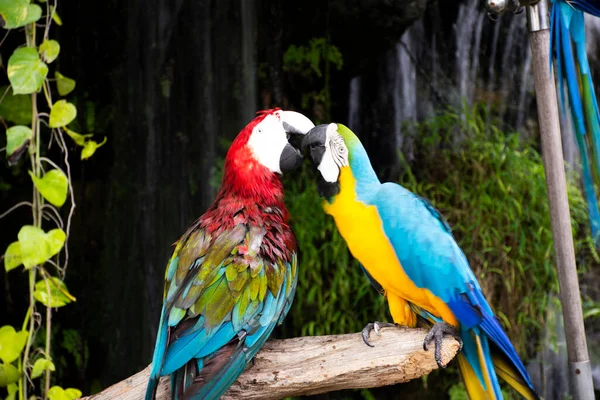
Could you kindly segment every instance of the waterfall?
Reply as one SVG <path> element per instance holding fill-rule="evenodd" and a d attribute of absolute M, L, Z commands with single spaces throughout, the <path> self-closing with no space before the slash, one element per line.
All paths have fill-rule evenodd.
<path fill-rule="evenodd" d="M 479 0 L 469 0 L 459 6 L 458 16 L 454 25 L 456 48 L 456 73 L 460 96 L 468 102 L 472 100 L 470 95 L 474 89 L 472 77 L 473 66 L 478 65 L 479 53 L 479 48 L 481 37 L 481 32 L 483 17 L 483 13 L 478 6 Z"/>
<path fill-rule="evenodd" d="M 394 114 L 395 118 L 394 123 L 396 139 L 401 140 L 402 122 L 415 121 L 417 118 L 417 76 L 415 63 L 411 59 L 411 54 L 413 54 L 417 44 L 414 39 L 415 31 L 418 31 L 419 25 L 415 24 L 403 34 L 398 44 L 396 44 L 395 53 L 397 64 L 393 97 L 394 101 Z"/>
<path fill-rule="evenodd" d="M 544 344 L 543 348 L 538 352 L 535 359 L 528 364 L 527 368 L 534 386 L 542 397 L 547 400 L 563 400 L 569 391 L 568 373 L 566 347 L 566 340 L 560 303 L 557 297 L 553 296 L 548 300 L 548 308 L 543 336 L 540 342 Z"/>
<path fill-rule="evenodd" d="M 517 113 L 515 128 L 518 129 L 523 126 L 526 113 L 527 113 L 526 102 L 528 95 L 530 95 L 531 91 L 529 91 L 531 83 L 530 84 L 531 70 L 531 60 L 532 54 L 529 46 L 527 46 L 525 63 L 521 77 L 521 82 L 519 94 Z"/>
<path fill-rule="evenodd" d="M 354 131 L 358 131 L 360 128 L 360 118 L 359 109 L 360 101 L 359 103 L 360 96 L 361 80 L 360 75 L 352 78 L 350 82 L 349 93 L 349 99 L 348 114 L 347 123 L 349 128 Z"/>

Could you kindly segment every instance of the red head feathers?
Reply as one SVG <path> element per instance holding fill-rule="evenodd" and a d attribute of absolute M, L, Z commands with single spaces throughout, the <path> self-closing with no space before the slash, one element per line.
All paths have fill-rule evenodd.
<path fill-rule="evenodd" d="M 274 108 L 274 109 L 259 111 L 257 117 L 248 124 L 238 135 L 234 140 L 225 158 L 223 181 L 218 197 L 227 196 L 241 197 L 264 204 L 283 204 L 283 189 L 279 176 L 287 163 L 301 161 L 301 154 L 288 143 L 287 139 L 288 133 L 296 133 L 305 134 L 315 126 L 308 118 L 298 113 Z"/>

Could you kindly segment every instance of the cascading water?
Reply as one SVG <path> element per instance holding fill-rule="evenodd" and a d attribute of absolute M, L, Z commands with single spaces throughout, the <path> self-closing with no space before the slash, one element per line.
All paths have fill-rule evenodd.
<path fill-rule="evenodd" d="M 352 130 L 358 131 L 360 129 L 359 122 L 359 103 L 360 95 L 361 77 L 353 77 L 350 82 L 349 95 L 348 118 L 348 127 Z"/>
<path fill-rule="evenodd" d="M 378 86 L 388 92 L 393 101 L 389 109 L 377 112 L 381 120 L 393 119 L 381 124 L 393 126 L 396 144 L 399 149 L 405 144 L 403 130 L 406 125 L 433 115 L 437 110 L 451 106 L 460 110 L 464 101 L 468 105 L 479 103 L 486 104 L 492 115 L 498 118 L 501 128 L 509 131 L 514 129 L 519 130 L 530 125 L 528 119 L 535 120 L 535 107 L 530 53 L 524 14 L 507 16 L 496 21 L 489 20 L 487 13 L 478 0 L 464 0 L 458 7 L 451 29 L 452 37 L 447 36 L 448 29 L 430 21 L 447 19 L 447 11 L 433 7 L 423 19 L 416 22 L 406 30 L 392 51 L 388 52 L 385 65 L 395 65 L 395 71 L 378 71 Z M 357 91 L 359 77 L 355 77 L 350 84 L 349 123 L 358 127 L 362 118 L 367 112 L 361 105 L 370 105 L 374 103 L 373 95 L 366 91 Z"/>
<path fill-rule="evenodd" d="M 475 87 L 472 83 L 476 77 L 479 60 L 479 55 L 484 14 L 477 8 L 478 0 L 469 0 L 459 6 L 458 16 L 454 25 L 454 29 L 456 46 L 455 56 L 456 66 L 456 74 L 459 87 L 459 93 L 461 97 L 471 101 Z"/>

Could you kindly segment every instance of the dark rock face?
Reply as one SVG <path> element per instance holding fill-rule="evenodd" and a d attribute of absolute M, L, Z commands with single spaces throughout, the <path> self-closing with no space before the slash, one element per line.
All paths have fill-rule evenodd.
<path fill-rule="evenodd" d="M 378 56 L 395 43 L 405 30 L 415 21 L 422 17 L 426 10 L 428 0 L 395 0 L 388 1 L 366 0 L 334 0 L 329 2 L 330 17 L 329 22 L 332 35 L 332 42 L 341 48 L 345 57 L 346 73 L 354 75 L 365 71 L 372 63 L 373 58 Z"/>

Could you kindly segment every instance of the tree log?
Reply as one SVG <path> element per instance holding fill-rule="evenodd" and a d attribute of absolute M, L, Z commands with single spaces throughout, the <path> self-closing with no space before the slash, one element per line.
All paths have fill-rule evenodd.
<path fill-rule="evenodd" d="M 315 394 L 338 390 L 379 387 L 408 381 L 426 375 L 438 367 L 434 359 L 433 342 L 428 351 L 423 351 L 423 341 L 427 331 L 423 329 L 413 329 L 394 327 L 380 329 L 381 337 L 372 332 L 370 340 L 374 347 L 369 347 L 364 344 L 360 333 L 338 335 L 303 337 L 281 340 L 269 340 L 257 355 L 254 366 L 249 366 L 222 398 L 227 400 L 238 399 L 279 399 L 283 397 Z M 89 400 L 107 400 L 111 399 L 134 400 L 144 399 L 150 368 L 150 365 L 142 371 L 116 384 L 97 394 L 83 398 Z M 443 340 L 442 358 L 445 365 L 452 360 L 459 350 L 459 344 L 455 339 L 448 337 Z M 169 400 L 169 379 L 163 376 L 158 388 L 156 400 Z"/>

